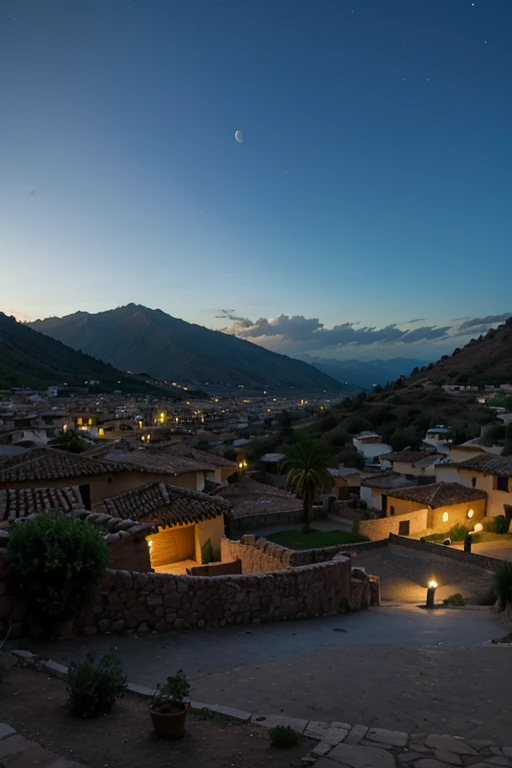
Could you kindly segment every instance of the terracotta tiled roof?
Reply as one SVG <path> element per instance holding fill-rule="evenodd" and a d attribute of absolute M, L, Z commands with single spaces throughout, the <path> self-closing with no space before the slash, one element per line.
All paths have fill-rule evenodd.
<path fill-rule="evenodd" d="M 9 483 L 35 482 L 56 480 L 114 473 L 131 469 L 131 467 L 125 466 L 120 463 L 106 462 L 55 449 L 37 449 L 20 457 L 16 464 L 0 468 L 0 484 L 5 485 Z"/>
<path fill-rule="evenodd" d="M 143 449 L 127 453 L 111 453 L 102 459 L 107 464 L 115 461 L 138 471 L 153 474 L 172 474 L 176 475 L 188 472 L 209 471 L 214 471 L 215 467 L 210 463 L 189 458 L 160 453 L 156 451 L 147 451 Z"/>
<path fill-rule="evenodd" d="M 420 451 L 404 450 L 405 451 L 391 452 L 393 453 L 384 454 L 383 457 L 386 461 L 396 462 L 413 463 L 420 461 L 426 458 L 431 455 L 429 452 L 424 451 Z"/>
<path fill-rule="evenodd" d="M 397 488 L 409 487 L 411 484 L 411 480 L 401 473 L 390 471 L 388 472 L 381 472 L 369 474 L 361 477 L 361 485 L 367 487 L 386 490 Z"/>
<path fill-rule="evenodd" d="M 434 509 L 435 508 L 479 500 L 487 498 L 487 492 L 480 490 L 466 487 L 458 483 L 447 483 L 442 482 L 433 484 L 406 488 L 390 491 L 388 495 L 391 498 L 405 499 L 419 503 Z"/>
<path fill-rule="evenodd" d="M 512 477 L 512 456 L 499 456 L 494 454 L 486 453 L 461 462 L 456 465 L 458 468 L 467 469 L 494 475 Z"/>
<path fill-rule="evenodd" d="M 106 513 L 101 510 L 90 511 L 83 508 L 83 504 L 77 487 L 59 488 L 15 489 L 0 490 L 0 528 L 8 530 L 10 526 L 28 519 L 33 519 L 38 515 L 47 512 L 55 512 L 71 516 L 83 520 L 103 529 L 108 543 L 125 536 L 145 537 L 156 530 L 154 524 L 118 518 Z"/>
<path fill-rule="evenodd" d="M 67 511 L 77 508 L 83 508 L 83 502 L 77 487 L 59 488 L 0 489 L 0 522 L 12 520 L 25 517 L 34 513 L 47 510 L 60 509 Z"/>
<path fill-rule="evenodd" d="M 120 518 L 152 523 L 161 526 L 169 526 L 194 523 L 217 517 L 228 511 L 230 505 L 221 498 L 215 498 L 203 493 L 192 491 L 165 483 L 156 481 L 104 500 L 101 506 L 110 514 Z"/>
<path fill-rule="evenodd" d="M 169 444 L 158 444 L 149 448 L 148 452 L 160 453 L 178 457 L 186 458 L 215 467 L 237 467 L 237 463 L 233 461 L 228 460 L 223 457 L 216 454 L 200 450 L 181 443 L 173 443 Z"/>
<path fill-rule="evenodd" d="M 245 475 L 236 482 L 220 486 L 216 490 L 216 494 L 230 502 L 232 509 L 228 512 L 228 516 L 237 519 L 275 512 L 294 511 L 300 509 L 303 503 L 292 494 L 276 487 L 261 483 Z"/>

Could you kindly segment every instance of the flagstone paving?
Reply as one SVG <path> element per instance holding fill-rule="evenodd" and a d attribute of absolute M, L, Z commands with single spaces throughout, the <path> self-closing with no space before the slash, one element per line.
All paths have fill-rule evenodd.
<path fill-rule="evenodd" d="M 65 759 L 18 734 L 13 728 L 6 724 L 0 722 L 0 768 L 84 768 L 79 763 Z"/>

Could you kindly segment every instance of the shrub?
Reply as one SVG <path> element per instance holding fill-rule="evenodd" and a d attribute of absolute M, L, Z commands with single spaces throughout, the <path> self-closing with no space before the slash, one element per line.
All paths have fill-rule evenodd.
<path fill-rule="evenodd" d="M 485 530 L 494 533 L 502 535 L 507 533 L 509 529 L 510 522 L 505 515 L 497 515 L 497 516 L 488 520 L 484 522 L 484 526 Z"/>
<path fill-rule="evenodd" d="M 31 607 L 50 620 L 74 618 L 82 612 L 94 597 L 102 581 L 110 559 L 110 551 L 99 529 L 89 523 L 55 513 L 40 513 L 37 517 L 14 526 L 9 538 L 8 553 L 12 573 L 19 592 Z"/>
<path fill-rule="evenodd" d="M 116 649 L 112 647 L 98 662 L 92 653 L 88 653 L 85 660 L 81 663 L 73 662 L 69 665 L 67 690 L 69 695 L 68 702 L 71 715 L 82 718 L 95 718 L 106 714 L 111 711 L 117 699 L 125 696 L 127 685 L 127 679 L 123 674 L 120 658 Z"/>
<path fill-rule="evenodd" d="M 449 534 L 452 542 L 457 541 L 463 541 L 468 533 L 468 528 L 461 524 L 455 524 L 450 530 Z"/>
<path fill-rule="evenodd" d="M 456 593 L 443 600 L 444 605 L 465 606 L 465 601 L 461 593 Z"/>
<path fill-rule="evenodd" d="M 190 689 L 190 685 L 184 672 L 180 668 L 174 676 L 169 676 L 165 684 L 157 686 L 149 705 L 150 709 L 156 710 L 162 713 L 170 713 L 178 709 L 183 708 L 183 700 L 188 694 Z"/>
<path fill-rule="evenodd" d="M 272 746 L 279 748 L 289 748 L 297 745 L 299 740 L 297 733 L 289 726 L 281 726 L 279 725 L 269 730 Z"/>
<path fill-rule="evenodd" d="M 512 563 L 506 563 L 499 568 L 494 575 L 494 585 L 502 608 L 504 609 L 508 603 L 512 603 Z"/>

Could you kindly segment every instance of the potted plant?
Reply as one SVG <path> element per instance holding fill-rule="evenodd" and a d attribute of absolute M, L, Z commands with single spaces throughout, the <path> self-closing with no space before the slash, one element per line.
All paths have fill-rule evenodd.
<path fill-rule="evenodd" d="M 20 597 L 25 600 L 30 610 L 39 616 L 42 623 L 53 637 L 63 637 L 71 635 L 74 618 L 82 613 L 96 596 L 110 561 L 110 552 L 101 530 L 87 522 L 56 512 L 40 512 L 34 518 L 21 521 L 11 528 L 8 546 L 8 560 L 15 587 Z"/>
<path fill-rule="evenodd" d="M 176 739 L 184 736 L 186 718 L 191 705 L 183 700 L 189 694 L 190 686 L 184 672 L 180 668 L 174 676 L 169 676 L 165 684 L 157 686 L 149 705 L 150 712 L 155 732 L 158 737 L 165 739 Z"/>

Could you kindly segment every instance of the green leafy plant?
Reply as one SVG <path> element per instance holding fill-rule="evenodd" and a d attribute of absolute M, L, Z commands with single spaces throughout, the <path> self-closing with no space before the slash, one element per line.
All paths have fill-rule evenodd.
<path fill-rule="evenodd" d="M 81 613 L 96 595 L 110 561 L 110 551 L 100 530 L 89 523 L 56 513 L 40 513 L 37 517 L 14 526 L 9 536 L 8 553 L 11 572 L 19 594 L 46 619 L 52 620 L 73 618 Z"/>
<path fill-rule="evenodd" d="M 455 593 L 442 601 L 446 606 L 465 606 L 465 601 L 461 593 Z"/>
<path fill-rule="evenodd" d="M 285 485 L 286 489 L 295 493 L 303 499 L 303 532 L 310 532 L 314 499 L 316 493 L 328 491 L 332 486 L 333 480 L 327 469 L 329 458 L 329 450 L 324 444 L 310 440 L 301 440 L 287 450 L 287 457 L 280 465 L 281 471 L 288 472 Z"/>
<path fill-rule="evenodd" d="M 184 708 L 184 698 L 188 696 L 190 685 L 184 672 L 180 668 L 174 676 L 169 676 L 165 684 L 157 686 L 149 705 L 149 708 L 164 714 L 172 713 L 180 710 Z"/>
<path fill-rule="evenodd" d="M 510 522 L 505 515 L 498 515 L 488 520 L 484 521 L 484 529 L 491 533 L 495 533 L 501 535 L 506 534 L 509 530 Z"/>
<path fill-rule="evenodd" d="M 508 644 L 512 643 L 512 632 L 511 632 L 506 635 L 498 639 L 493 639 L 492 642 L 494 644 Z"/>
<path fill-rule="evenodd" d="M 73 716 L 83 718 L 95 718 L 106 714 L 111 711 L 117 699 L 125 695 L 127 687 L 127 679 L 123 674 L 121 661 L 116 649 L 112 648 L 97 661 L 93 653 L 88 653 L 84 661 L 80 663 L 72 662 L 69 667 L 67 689 L 69 695 L 68 702 L 70 711 Z"/>
<path fill-rule="evenodd" d="M 279 748 L 289 748 L 297 745 L 299 741 L 299 738 L 296 732 L 289 726 L 283 726 L 279 725 L 269 730 L 269 732 L 272 746 Z"/>
<path fill-rule="evenodd" d="M 502 608 L 505 609 L 508 603 L 512 603 L 512 563 L 505 563 L 494 573 L 494 585 Z"/>
<path fill-rule="evenodd" d="M 207 564 L 213 562 L 215 562 L 215 558 L 211 541 L 209 538 L 203 545 L 201 549 L 201 560 L 202 564 Z"/>
<path fill-rule="evenodd" d="M 449 535 L 452 541 L 452 542 L 456 542 L 463 541 L 468 533 L 468 528 L 462 524 L 455 524 L 450 530 Z"/>

